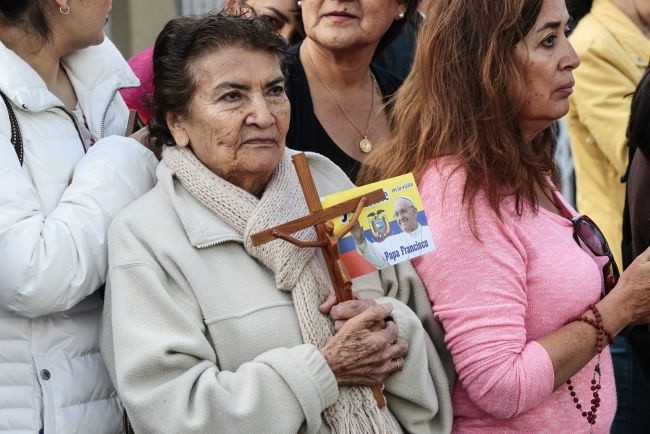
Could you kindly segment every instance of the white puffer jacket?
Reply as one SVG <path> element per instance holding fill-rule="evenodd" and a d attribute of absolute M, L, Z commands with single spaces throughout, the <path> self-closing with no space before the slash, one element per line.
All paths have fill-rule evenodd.
<path fill-rule="evenodd" d="M 113 44 L 106 39 L 101 45 L 84 49 L 65 58 L 63 63 L 74 87 L 92 135 L 97 142 L 86 153 L 72 114 L 47 89 L 38 74 L 13 52 L 0 43 L 0 89 L 10 98 L 19 123 L 24 143 L 24 167 L 20 166 L 10 140 L 11 132 L 6 106 L 0 99 L 0 433 L 37 433 L 42 426 L 46 433 L 115 433 L 121 430 L 121 408 L 98 349 L 98 339 L 102 298 L 97 289 L 103 284 L 107 267 L 106 237 L 109 224 L 119 211 L 153 186 L 157 161 L 152 153 L 134 140 L 115 136 L 125 134 L 128 111 L 118 92 L 119 88 L 135 86 L 139 83 Z"/>

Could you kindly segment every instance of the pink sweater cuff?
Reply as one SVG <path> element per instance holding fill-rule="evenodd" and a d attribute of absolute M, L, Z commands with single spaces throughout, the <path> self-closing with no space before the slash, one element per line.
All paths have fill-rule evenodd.
<path fill-rule="evenodd" d="M 524 366 L 535 366 L 534 372 L 526 372 L 526 375 L 534 377 L 528 379 L 529 388 L 527 392 L 520 395 L 519 413 L 523 412 L 535 407 L 550 396 L 553 391 L 554 381 L 554 369 L 550 358 L 543 346 L 536 341 L 532 341 L 527 344 L 525 351 L 528 362 Z"/>

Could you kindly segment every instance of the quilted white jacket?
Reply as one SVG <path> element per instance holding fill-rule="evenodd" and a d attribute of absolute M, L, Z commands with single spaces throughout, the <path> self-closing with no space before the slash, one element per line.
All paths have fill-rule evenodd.
<path fill-rule="evenodd" d="M 121 430 L 120 405 L 99 352 L 98 339 L 102 298 L 100 289 L 107 269 L 106 237 L 109 224 L 119 211 L 153 186 L 156 160 L 152 153 L 134 140 L 117 136 L 125 133 L 128 111 L 118 92 L 119 88 L 136 86 L 138 82 L 113 44 L 107 40 L 101 45 L 84 49 L 65 58 L 64 63 L 96 144 L 86 151 L 73 116 L 47 88 L 37 73 L 13 52 L 0 43 L 0 89 L 10 98 L 20 126 L 24 143 L 24 167 L 20 166 L 10 140 L 10 125 L 5 104 L 0 99 L 0 433 L 37 433 L 42 426 L 46 433 L 115 433 Z"/>

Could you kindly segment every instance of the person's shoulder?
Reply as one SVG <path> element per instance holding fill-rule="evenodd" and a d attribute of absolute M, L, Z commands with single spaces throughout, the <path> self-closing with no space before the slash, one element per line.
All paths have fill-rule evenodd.
<path fill-rule="evenodd" d="M 334 163 L 326 157 L 320 154 L 312 152 L 305 152 L 309 166 L 321 196 L 338 192 L 347 189 L 354 188 L 354 185 L 343 171 Z M 300 152 L 291 149 L 287 149 L 291 156 Z"/>
<path fill-rule="evenodd" d="M 479 188 L 471 202 L 471 213 L 470 209 L 470 202 L 466 196 L 467 167 L 456 157 L 450 155 L 432 160 L 428 167 L 419 179 L 417 184 L 424 204 L 426 208 L 440 214 L 446 220 L 450 222 L 456 220 L 467 220 L 468 215 L 473 215 L 475 221 L 485 226 L 496 224 L 501 225 L 512 224 L 518 220 L 514 198 L 509 196 L 502 198 L 499 207 L 500 217 L 492 206 L 484 189 Z"/>
<path fill-rule="evenodd" d="M 309 164 L 313 171 L 320 173 L 324 175 L 334 176 L 336 178 L 343 178 L 345 184 L 352 183 L 345 174 L 342 169 L 341 169 L 327 157 L 318 153 L 312 152 L 306 152 L 306 154 Z"/>
<path fill-rule="evenodd" d="M 447 188 L 451 188 L 454 192 L 463 191 L 467 174 L 466 169 L 462 162 L 453 156 L 443 156 L 430 161 L 428 166 L 422 174 L 418 183 L 423 189 L 428 187 L 436 189 L 443 185 Z"/>
<path fill-rule="evenodd" d="M 135 264 L 148 264 L 155 268 L 159 257 L 177 251 L 182 243 L 182 228 L 171 206 L 169 198 L 159 181 L 154 188 L 136 200 L 119 212 L 110 225 L 108 232 L 108 242 L 109 264 L 110 268 L 127 266 Z"/>
<path fill-rule="evenodd" d="M 464 214 L 464 192 L 466 177 L 466 170 L 463 164 L 454 156 L 447 156 L 433 159 L 417 181 L 417 185 L 428 216 L 433 214 L 442 213 L 448 213 L 459 218 Z"/>
<path fill-rule="evenodd" d="M 615 37 L 605 25 L 596 17 L 590 13 L 581 20 L 573 31 L 569 39 L 576 52 L 582 57 L 593 54 L 606 53 L 620 46 Z"/>
<path fill-rule="evenodd" d="M 173 209 L 168 196 L 159 181 L 153 188 L 120 211 L 116 216 L 113 221 L 110 228 L 110 233 L 121 232 L 129 232 L 138 236 L 143 235 L 156 228 L 156 222 L 160 222 Z"/>

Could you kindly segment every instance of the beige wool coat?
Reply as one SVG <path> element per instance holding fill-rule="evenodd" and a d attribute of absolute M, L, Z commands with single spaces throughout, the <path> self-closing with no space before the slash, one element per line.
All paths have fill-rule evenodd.
<path fill-rule="evenodd" d="M 158 186 L 116 218 L 109 235 L 110 257 L 101 348 L 110 372 L 137 433 L 280 433 L 311 432 L 326 433 L 330 431 L 320 414 L 337 399 L 339 391 L 335 377 L 317 348 L 303 342 L 290 293 L 277 290 L 273 274 L 244 250 L 241 236 L 186 191 L 163 162 L 158 166 Z M 378 302 L 394 304 L 393 316 L 401 337 L 409 342 L 409 352 L 404 370 L 389 377 L 384 384 L 388 406 L 406 433 L 450 432 L 452 423 L 449 377 L 454 372 L 443 349 L 440 328 L 433 322 L 426 293 L 409 263 L 397 269 L 389 269 L 381 282 L 378 273 L 354 281 L 354 288 L 360 296 L 378 298 L 389 292 L 416 308 L 440 346 L 446 368 L 417 316 L 407 306 L 393 298 L 380 298 Z M 348 188 L 352 185 L 334 164 L 323 157 L 311 154 L 308 159 L 320 194 L 324 195 Z"/>

